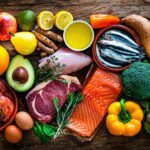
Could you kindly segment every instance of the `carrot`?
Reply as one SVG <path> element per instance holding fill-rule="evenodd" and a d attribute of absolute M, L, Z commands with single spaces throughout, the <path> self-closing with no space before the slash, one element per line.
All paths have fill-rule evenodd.
<path fill-rule="evenodd" d="M 92 28 L 96 29 L 100 28 L 104 28 L 111 25 L 118 24 L 120 21 L 119 17 L 111 15 L 97 14 L 95 15 L 91 15 L 90 18 L 90 23 L 92 27 Z"/>
<path fill-rule="evenodd" d="M 51 31 L 46 31 L 38 27 L 38 28 L 35 29 L 36 31 L 50 38 L 51 39 L 61 43 L 62 41 L 63 43 L 63 38 L 59 35 Z"/>
<path fill-rule="evenodd" d="M 38 40 L 44 43 L 48 46 L 55 50 L 59 49 L 58 48 L 52 41 L 45 36 L 40 33 L 33 30 L 32 33 L 35 35 Z"/>

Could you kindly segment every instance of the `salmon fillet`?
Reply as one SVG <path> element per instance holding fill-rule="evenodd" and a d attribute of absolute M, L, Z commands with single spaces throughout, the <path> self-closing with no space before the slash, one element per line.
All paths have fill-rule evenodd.
<path fill-rule="evenodd" d="M 104 70 L 99 68 L 96 69 L 96 70 L 82 92 L 84 96 L 84 100 L 79 104 L 77 106 L 71 118 L 70 117 L 70 122 L 67 127 L 70 131 L 71 130 L 80 136 L 85 137 L 91 137 L 94 132 L 100 123 L 106 113 L 109 106 L 112 102 L 116 101 L 122 89 L 122 85 L 121 80 L 118 75 Z"/>

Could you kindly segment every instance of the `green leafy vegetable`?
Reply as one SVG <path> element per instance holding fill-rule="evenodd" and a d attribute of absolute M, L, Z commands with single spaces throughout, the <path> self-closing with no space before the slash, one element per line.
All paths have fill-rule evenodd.
<path fill-rule="evenodd" d="M 64 107 L 63 110 L 61 110 L 58 104 L 59 100 L 56 98 L 53 99 L 53 101 L 56 111 L 56 121 L 57 125 L 55 126 L 41 123 L 37 121 L 35 121 L 35 127 L 34 125 L 33 130 L 35 134 L 35 135 L 41 139 L 42 143 L 46 143 L 49 142 L 50 139 L 53 138 L 55 139 L 56 138 L 63 133 L 64 128 L 68 125 L 69 121 L 69 119 L 71 116 L 74 110 L 77 105 L 83 98 L 83 96 L 81 92 L 77 92 L 79 93 L 70 93 L 68 96 L 68 98 Z"/>
<path fill-rule="evenodd" d="M 142 101 L 141 104 L 141 105 L 144 110 L 146 118 L 145 117 L 144 124 L 144 128 L 147 133 L 150 134 L 150 102 L 146 101 Z"/>
<path fill-rule="evenodd" d="M 147 122 L 145 122 L 144 125 L 144 127 L 147 133 L 150 134 L 150 124 Z"/>
<path fill-rule="evenodd" d="M 50 79 L 51 80 L 53 80 L 59 77 L 62 72 L 63 72 L 65 65 L 61 65 L 60 63 L 55 64 L 57 65 L 52 68 L 49 67 L 49 63 L 56 63 L 56 61 L 59 59 L 54 56 L 51 56 L 51 59 L 48 60 L 46 64 L 42 67 L 38 69 L 37 68 L 36 74 L 36 78 L 37 82 L 39 82 L 46 81 Z"/>

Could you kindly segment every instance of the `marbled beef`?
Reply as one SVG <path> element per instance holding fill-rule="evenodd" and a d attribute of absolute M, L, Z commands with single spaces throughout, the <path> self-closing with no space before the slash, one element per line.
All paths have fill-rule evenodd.
<path fill-rule="evenodd" d="M 76 77 L 72 77 L 67 75 L 64 75 L 59 78 L 55 80 L 51 81 L 44 82 L 38 85 L 27 95 L 26 99 L 28 108 L 31 115 L 35 118 L 42 122 L 46 122 L 44 123 L 50 122 L 53 118 L 55 114 L 55 110 L 53 102 L 53 99 L 56 98 L 59 100 L 58 104 L 60 108 L 61 108 L 67 99 L 68 96 L 67 96 L 69 92 L 74 92 L 79 91 L 81 90 L 81 86 L 80 83 Z"/>

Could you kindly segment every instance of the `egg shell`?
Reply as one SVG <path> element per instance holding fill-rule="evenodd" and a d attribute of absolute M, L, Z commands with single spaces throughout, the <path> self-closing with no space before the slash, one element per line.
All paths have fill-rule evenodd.
<path fill-rule="evenodd" d="M 33 127 L 34 123 L 33 119 L 32 118 L 27 112 L 21 111 L 17 113 L 15 119 L 15 121 L 18 127 L 23 130 L 29 130 Z"/>
<path fill-rule="evenodd" d="M 21 141 L 23 137 L 23 133 L 22 132 L 17 126 L 13 125 L 9 125 L 5 130 L 5 138 L 11 143 L 17 143 Z"/>

